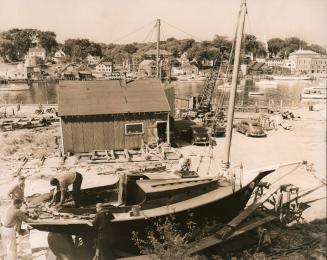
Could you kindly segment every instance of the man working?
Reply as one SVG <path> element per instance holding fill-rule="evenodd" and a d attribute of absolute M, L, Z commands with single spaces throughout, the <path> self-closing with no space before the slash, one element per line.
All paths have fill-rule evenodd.
<path fill-rule="evenodd" d="M 22 205 L 23 201 L 20 199 L 14 199 L 12 204 L 7 210 L 7 211 L 2 220 L 2 237 L 4 241 L 4 244 L 6 248 L 7 259 L 10 260 L 14 260 L 18 259 L 17 254 L 16 231 L 20 234 L 22 234 L 23 233 L 21 227 L 22 222 L 32 222 L 32 220 L 28 219 L 27 215 L 21 210 L 20 209 Z"/>
<path fill-rule="evenodd" d="M 57 203 L 57 206 L 61 206 L 65 201 L 66 199 L 66 195 L 68 191 L 68 187 L 72 184 L 72 197 L 76 208 L 80 206 L 80 190 L 83 178 L 81 174 L 77 172 L 68 172 L 66 173 L 60 174 L 59 176 L 50 180 L 50 185 L 55 186 L 56 186 L 57 189 L 53 196 L 52 200 L 50 204 L 51 205 L 56 203 L 57 193 L 61 192 L 60 193 L 60 201 L 58 205 Z"/>
<path fill-rule="evenodd" d="M 95 229 L 94 231 L 95 231 L 97 236 L 96 243 L 96 253 L 93 259 L 94 260 L 100 260 L 109 259 L 107 260 L 115 259 L 112 251 L 114 242 L 113 240 L 114 236 L 112 227 L 110 221 L 115 218 L 114 217 L 110 211 L 108 209 L 104 210 L 103 206 L 101 203 L 97 203 L 99 204 L 96 204 L 96 209 L 97 213 L 93 222 L 92 223 Z"/>
<path fill-rule="evenodd" d="M 13 188 L 9 190 L 8 195 L 12 200 L 17 199 L 22 199 L 20 200 L 24 201 L 24 197 L 25 181 L 25 177 L 21 176 L 20 176 L 18 180 L 18 184 L 13 187 Z"/>

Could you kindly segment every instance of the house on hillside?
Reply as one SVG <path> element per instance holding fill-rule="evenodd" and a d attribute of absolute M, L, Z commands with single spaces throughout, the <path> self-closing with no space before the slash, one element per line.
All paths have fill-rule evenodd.
<path fill-rule="evenodd" d="M 139 64 L 138 69 L 138 76 L 141 77 L 154 77 L 156 76 L 157 66 L 156 62 L 153 60 L 144 60 Z"/>
<path fill-rule="evenodd" d="M 55 58 L 62 58 L 66 57 L 66 54 L 62 51 L 64 50 L 59 49 L 61 50 L 56 51 L 54 55 Z"/>
<path fill-rule="evenodd" d="M 144 57 L 147 59 L 149 59 L 156 60 L 157 58 L 157 50 L 153 49 L 150 50 L 144 53 Z M 172 58 L 172 53 L 168 51 L 164 50 L 159 50 L 159 58 L 161 59 L 165 59 L 165 60 L 170 58 L 171 56 Z"/>
<path fill-rule="evenodd" d="M 99 56 L 94 56 L 90 54 L 89 53 L 85 59 L 88 65 L 95 65 L 99 63 L 101 59 L 100 58 Z"/>
<path fill-rule="evenodd" d="M 24 65 L 20 63 L 16 65 L 11 64 L 7 64 L 3 63 L 0 68 L 0 77 L 7 80 L 27 80 L 27 70 L 25 66 Z"/>
<path fill-rule="evenodd" d="M 266 60 L 266 64 L 270 67 L 274 67 L 278 66 L 280 67 L 284 66 L 285 62 L 284 59 L 280 58 L 271 58 Z"/>
<path fill-rule="evenodd" d="M 248 75 L 255 75 L 266 74 L 270 74 L 272 73 L 272 69 L 265 63 L 255 61 L 251 61 L 247 66 L 246 71 Z"/>
<path fill-rule="evenodd" d="M 97 64 L 95 68 L 98 73 L 101 73 L 106 76 L 111 74 L 113 71 L 113 66 L 112 62 L 99 62 L 101 63 Z"/>
<path fill-rule="evenodd" d="M 38 57 L 42 59 L 43 60 L 45 60 L 46 56 L 46 50 L 44 48 L 40 47 L 35 47 L 37 48 L 30 48 L 28 52 L 25 56 L 25 60 L 29 60 L 35 57 Z"/>
<path fill-rule="evenodd" d="M 61 122 L 62 144 L 63 153 L 71 152 L 76 153 L 90 152 L 93 150 L 112 150 L 135 149 L 140 148 L 142 144 L 156 142 L 159 138 L 168 139 L 167 134 L 169 131 L 171 108 L 169 104 L 170 99 L 165 92 L 164 87 L 160 81 L 155 79 L 149 80 L 136 80 L 129 83 L 118 81 L 107 80 L 99 81 L 61 81 L 59 86 L 58 95 L 58 113 Z"/>
<path fill-rule="evenodd" d="M 53 58 L 56 63 L 63 62 L 65 60 L 66 56 L 66 54 L 60 49 L 61 50 L 56 51 L 54 55 L 54 58 Z"/>

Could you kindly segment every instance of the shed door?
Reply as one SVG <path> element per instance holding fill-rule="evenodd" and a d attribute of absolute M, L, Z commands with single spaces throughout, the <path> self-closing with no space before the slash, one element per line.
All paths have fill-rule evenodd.
<path fill-rule="evenodd" d="M 120 120 L 115 120 L 114 123 L 114 140 L 115 144 L 114 146 L 116 150 L 121 150 L 125 148 L 124 137 L 124 121 Z"/>

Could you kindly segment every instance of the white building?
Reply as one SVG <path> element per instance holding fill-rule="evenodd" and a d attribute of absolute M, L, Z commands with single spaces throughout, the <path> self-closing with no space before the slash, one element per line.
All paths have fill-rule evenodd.
<path fill-rule="evenodd" d="M 27 71 L 26 67 L 22 64 L 14 65 L 2 63 L 0 67 L 0 77 L 4 78 L 5 79 L 14 79 L 16 80 L 27 79 Z"/>
<path fill-rule="evenodd" d="M 294 60 L 286 59 L 284 61 L 284 65 L 283 63 L 282 67 L 287 68 L 291 70 L 291 73 L 295 72 L 296 66 L 296 64 Z"/>
<path fill-rule="evenodd" d="M 27 60 L 31 59 L 35 57 L 38 57 L 44 60 L 45 60 L 46 56 L 46 51 L 45 49 L 40 47 L 35 47 L 37 48 L 30 48 L 28 52 L 25 56 L 25 60 Z"/>
<path fill-rule="evenodd" d="M 266 62 L 268 66 L 273 67 L 277 67 L 275 66 L 282 67 L 284 66 L 284 59 L 280 58 L 270 58 L 272 59 L 267 59 Z"/>
<path fill-rule="evenodd" d="M 100 57 L 98 56 L 94 56 L 90 54 L 87 54 L 89 55 L 85 58 L 89 66 L 90 65 L 95 65 L 99 63 L 100 61 Z"/>
<path fill-rule="evenodd" d="M 104 75 L 110 75 L 112 73 L 113 69 L 113 67 L 112 62 L 102 62 L 95 66 L 96 72 L 101 73 Z"/>
<path fill-rule="evenodd" d="M 300 73 L 310 73 L 311 69 L 311 59 L 314 58 L 319 58 L 321 55 L 313 51 L 309 50 L 303 50 L 301 49 L 290 53 L 289 58 L 294 64 L 295 62 L 295 67 L 293 71 L 291 72 Z"/>
<path fill-rule="evenodd" d="M 57 58 L 62 58 L 66 57 L 66 54 L 61 50 L 59 50 L 55 52 L 54 57 Z"/>

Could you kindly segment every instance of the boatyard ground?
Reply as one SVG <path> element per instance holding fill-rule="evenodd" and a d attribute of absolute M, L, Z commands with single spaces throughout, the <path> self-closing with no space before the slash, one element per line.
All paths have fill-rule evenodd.
<path fill-rule="evenodd" d="M 314 111 L 309 111 L 308 105 L 291 110 L 298 119 L 290 121 L 293 130 L 285 130 L 281 127 L 277 130 L 270 130 L 266 138 L 253 138 L 234 132 L 232 142 L 231 159 L 232 165 L 244 164 L 244 178 L 247 178 L 246 172 L 251 169 L 295 161 L 307 160 L 310 165 L 310 172 L 304 166 L 297 169 L 293 166 L 289 166 L 279 171 L 277 175 L 269 180 L 273 182 L 287 172 L 291 173 L 277 182 L 281 184 L 290 183 L 300 187 L 300 190 L 306 190 L 320 185 L 326 179 L 326 104 L 322 103 L 314 106 Z M 90 165 L 85 162 L 77 164 L 77 159 L 74 155 L 67 159 L 63 167 L 55 137 L 60 138 L 59 124 L 48 129 L 4 132 L 0 132 L 0 212 L 3 213 L 9 202 L 7 195 L 8 190 L 16 181 L 15 175 L 21 166 L 21 174 L 28 176 L 26 182 L 26 195 L 37 193 L 47 192 L 50 188 L 49 181 L 50 177 L 61 171 L 69 169 L 75 169 L 84 175 L 83 188 L 113 183 L 119 178 L 115 172 L 135 168 L 135 163 L 111 163 Z M 179 150 L 185 155 L 190 156 L 192 163 L 191 168 L 199 171 L 201 176 L 215 175 L 222 159 L 224 143 L 224 138 L 216 138 L 216 144 L 212 150 L 208 147 L 185 144 Z M 303 214 L 306 221 L 311 221 L 317 219 L 322 219 L 326 217 L 326 190 L 325 186 L 305 197 L 305 201 L 317 199 Z M 31 234 L 31 247 L 47 247 L 46 234 L 33 230 Z M 168 169 L 174 167 L 175 161 L 167 164 Z M 148 163 L 137 163 L 137 167 L 145 167 Z M 23 157 L 29 158 L 24 165 Z M 160 162 L 151 162 L 151 164 L 160 164 Z M 43 156 L 47 158 L 42 161 Z M 96 173 L 106 173 L 106 175 L 100 174 Z M 210 164 L 210 155 L 212 159 Z"/>

